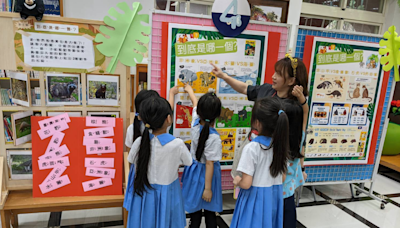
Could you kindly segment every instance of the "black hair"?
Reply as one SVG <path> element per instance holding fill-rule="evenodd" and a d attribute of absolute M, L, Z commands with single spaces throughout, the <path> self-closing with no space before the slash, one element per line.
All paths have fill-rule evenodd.
<path fill-rule="evenodd" d="M 271 137 L 272 141 L 270 147 L 273 147 L 273 159 L 272 163 L 270 167 L 270 172 L 273 177 L 276 177 L 280 174 L 286 173 L 287 169 L 287 163 L 289 155 L 289 132 L 289 122 L 287 116 L 285 112 L 279 112 L 284 109 L 282 103 L 279 98 L 275 97 L 269 97 L 257 100 L 253 108 L 251 121 L 253 125 L 257 119 L 261 125 L 262 129 L 257 129 L 259 135 Z"/>
<path fill-rule="evenodd" d="M 146 99 L 152 97 L 159 97 L 159 95 L 156 91 L 152 90 L 143 90 L 139 92 L 135 98 L 135 111 L 136 113 L 140 113 L 140 107 L 142 102 Z M 137 114 L 134 119 L 133 130 L 133 142 L 139 137 L 141 136 L 140 125 L 140 119 L 139 121 Z"/>
<path fill-rule="evenodd" d="M 221 111 L 221 107 L 222 107 L 220 99 L 214 94 L 216 93 L 207 93 L 200 98 L 197 105 L 197 114 L 199 115 L 200 119 L 204 121 L 204 125 L 200 135 L 196 152 L 196 157 L 197 161 L 200 161 L 204 151 L 206 142 L 209 136 L 209 132 L 210 124 L 214 122 L 214 120 L 220 116 Z"/>
<path fill-rule="evenodd" d="M 149 182 L 148 177 L 148 169 L 151 155 L 150 136 L 149 130 L 157 130 L 163 127 L 166 119 L 169 115 L 172 116 L 172 109 L 168 101 L 163 98 L 159 97 L 152 97 L 143 101 L 140 107 L 140 117 L 145 125 L 146 126 L 141 139 L 140 148 L 138 154 L 136 155 L 137 161 L 136 176 L 135 174 L 134 185 L 135 193 L 139 195 L 139 196 L 143 196 L 143 192 L 146 191 L 146 187 L 150 189 L 152 188 Z"/>
<path fill-rule="evenodd" d="M 305 65 L 301 59 L 294 57 L 292 58 L 297 60 L 298 65 L 296 69 L 296 74 L 295 83 L 291 86 L 290 87 L 287 96 L 290 99 L 297 100 L 297 98 L 292 94 L 293 88 L 297 85 L 302 86 L 303 88 L 303 94 L 306 98 L 308 95 L 308 76 L 307 69 Z M 277 72 L 280 76 L 284 77 L 286 83 L 286 76 L 287 74 L 289 79 L 295 77 L 294 72 L 292 65 L 291 59 L 286 57 L 276 62 L 275 67 L 275 72 Z"/>
<path fill-rule="evenodd" d="M 300 152 L 302 136 L 303 132 L 303 110 L 300 104 L 296 101 L 289 99 L 284 99 L 283 102 L 284 109 L 289 121 L 289 137 L 290 155 L 290 159 L 293 160 L 297 158 L 303 158 L 303 156 Z"/>

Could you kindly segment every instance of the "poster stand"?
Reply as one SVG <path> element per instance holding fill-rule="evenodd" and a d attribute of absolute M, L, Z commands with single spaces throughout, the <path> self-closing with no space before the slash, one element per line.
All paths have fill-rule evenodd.
<path fill-rule="evenodd" d="M 344 183 L 350 184 L 352 196 L 354 195 L 353 190 L 353 186 L 356 191 L 356 197 L 361 193 L 381 202 L 381 207 L 383 210 L 387 202 L 382 197 L 373 195 L 373 185 L 376 178 L 387 128 L 388 121 L 387 114 L 390 107 L 390 101 L 393 95 L 395 83 L 393 77 L 393 72 L 389 73 L 386 73 L 385 76 L 387 83 L 381 95 L 381 100 L 380 104 L 383 104 L 379 108 L 382 114 L 379 120 L 379 124 L 374 126 L 379 127 L 379 133 L 375 153 L 372 164 L 360 165 L 336 165 L 310 166 L 306 167 L 306 171 L 309 177 L 306 183 L 306 186 L 311 186 L 315 197 L 315 185 L 345 184 Z M 297 40 L 295 50 L 296 55 L 295 56 L 302 59 L 311 54 L 311 47 L 308 45 L 306 40 L 312 37 L 321 37 L 335 39 L 366 42 L 378 44 L 382 37 L 381 35 L 377 35 L 344 31 L 315 28 L 303 26 L 299 26 L 297 29 Z M 371 185 L 368 192 L 364 189 L 365 183 L 371 183 Z M 354 184 L 360 184 L 359 186 L 355 186 Z"/>

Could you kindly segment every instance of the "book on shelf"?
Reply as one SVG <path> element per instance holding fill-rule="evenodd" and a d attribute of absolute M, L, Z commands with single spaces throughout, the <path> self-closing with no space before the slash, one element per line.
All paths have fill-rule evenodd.
<path fill-rule="evenodd" d="M 13 137 L 12 139 L 13 134 L 12 132 L 11 117 L 5 117 L 3 118 L 4 126 L 4 130 L 5 134 L 6 142 L 13 142 Z"/>
<path fill-rule="evenodd" d="M 29 73 L 30 79 L 39 79 L 39 71 L 30 71 Z"/>
<path fill-rule="evenodd" d="M 6 77 L 5 72 L 4 70 L 0 70 L 0 78 L 5 78 Z"/>
<path fill-rule="evenodd" d="M 11 89 L 0 89 L 1 105 L 4 106 L 15 106 L 15 105 L 12 101 L 12 96 Z"/>
<path fill-rule="evenodd" d="M 40 93 L 40 87 L 35 87 L 31 89 L 31 95 L 32 101 L 32 105 L 37 106 L 41 106 Z"/>

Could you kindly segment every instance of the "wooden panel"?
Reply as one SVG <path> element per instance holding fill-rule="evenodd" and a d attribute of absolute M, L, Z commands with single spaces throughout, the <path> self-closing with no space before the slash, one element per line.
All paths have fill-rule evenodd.
<path fill-rule="evenodd" d="M 14 43 L 13 24 L 11 18 L 2 18 L 0 13 L 0 46 L 1 53 L 0 54 L 0 69 L 15 70 L 16 70 L 16 65 L 14 47 Z"/>
<path fill-rule="evenodd" d="M 381 156 L 380 164 L 384 166 L 394 170 L 398 172 L 400 172 L 400 155 L 395 155 L 397 156 Z"/>

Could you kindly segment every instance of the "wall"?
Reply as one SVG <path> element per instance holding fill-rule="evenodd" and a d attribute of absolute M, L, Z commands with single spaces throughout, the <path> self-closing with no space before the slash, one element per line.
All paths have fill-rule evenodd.
<path fill-rule="evenodd" d="M 289 49 L 292 49 L 293 56 L 295 50 L 293 50 L 294 45 L 297 39 L 297 36 L 296 29 L 299 24 L 301 11 L 303 1 L 301 0 L 290 0 L 288 14 L 288 18 L 287 23 L 292 25 L 292 27 L 290 33 L 290 38 L 289 36 L 290 41 L 289 45 Z"/>
<path fill-rule="evenodd" d="M 387 31 L 390 26 L 394 25 L 397 27 L 397 31 L 399 31 L 400 27 L 400 7 L 397 2 L 397 0 L 386 0 L 386 3 L 387 5 L 385 9 L 385 22 L 381 33 L 383 34 L 386 30 Z"/>

